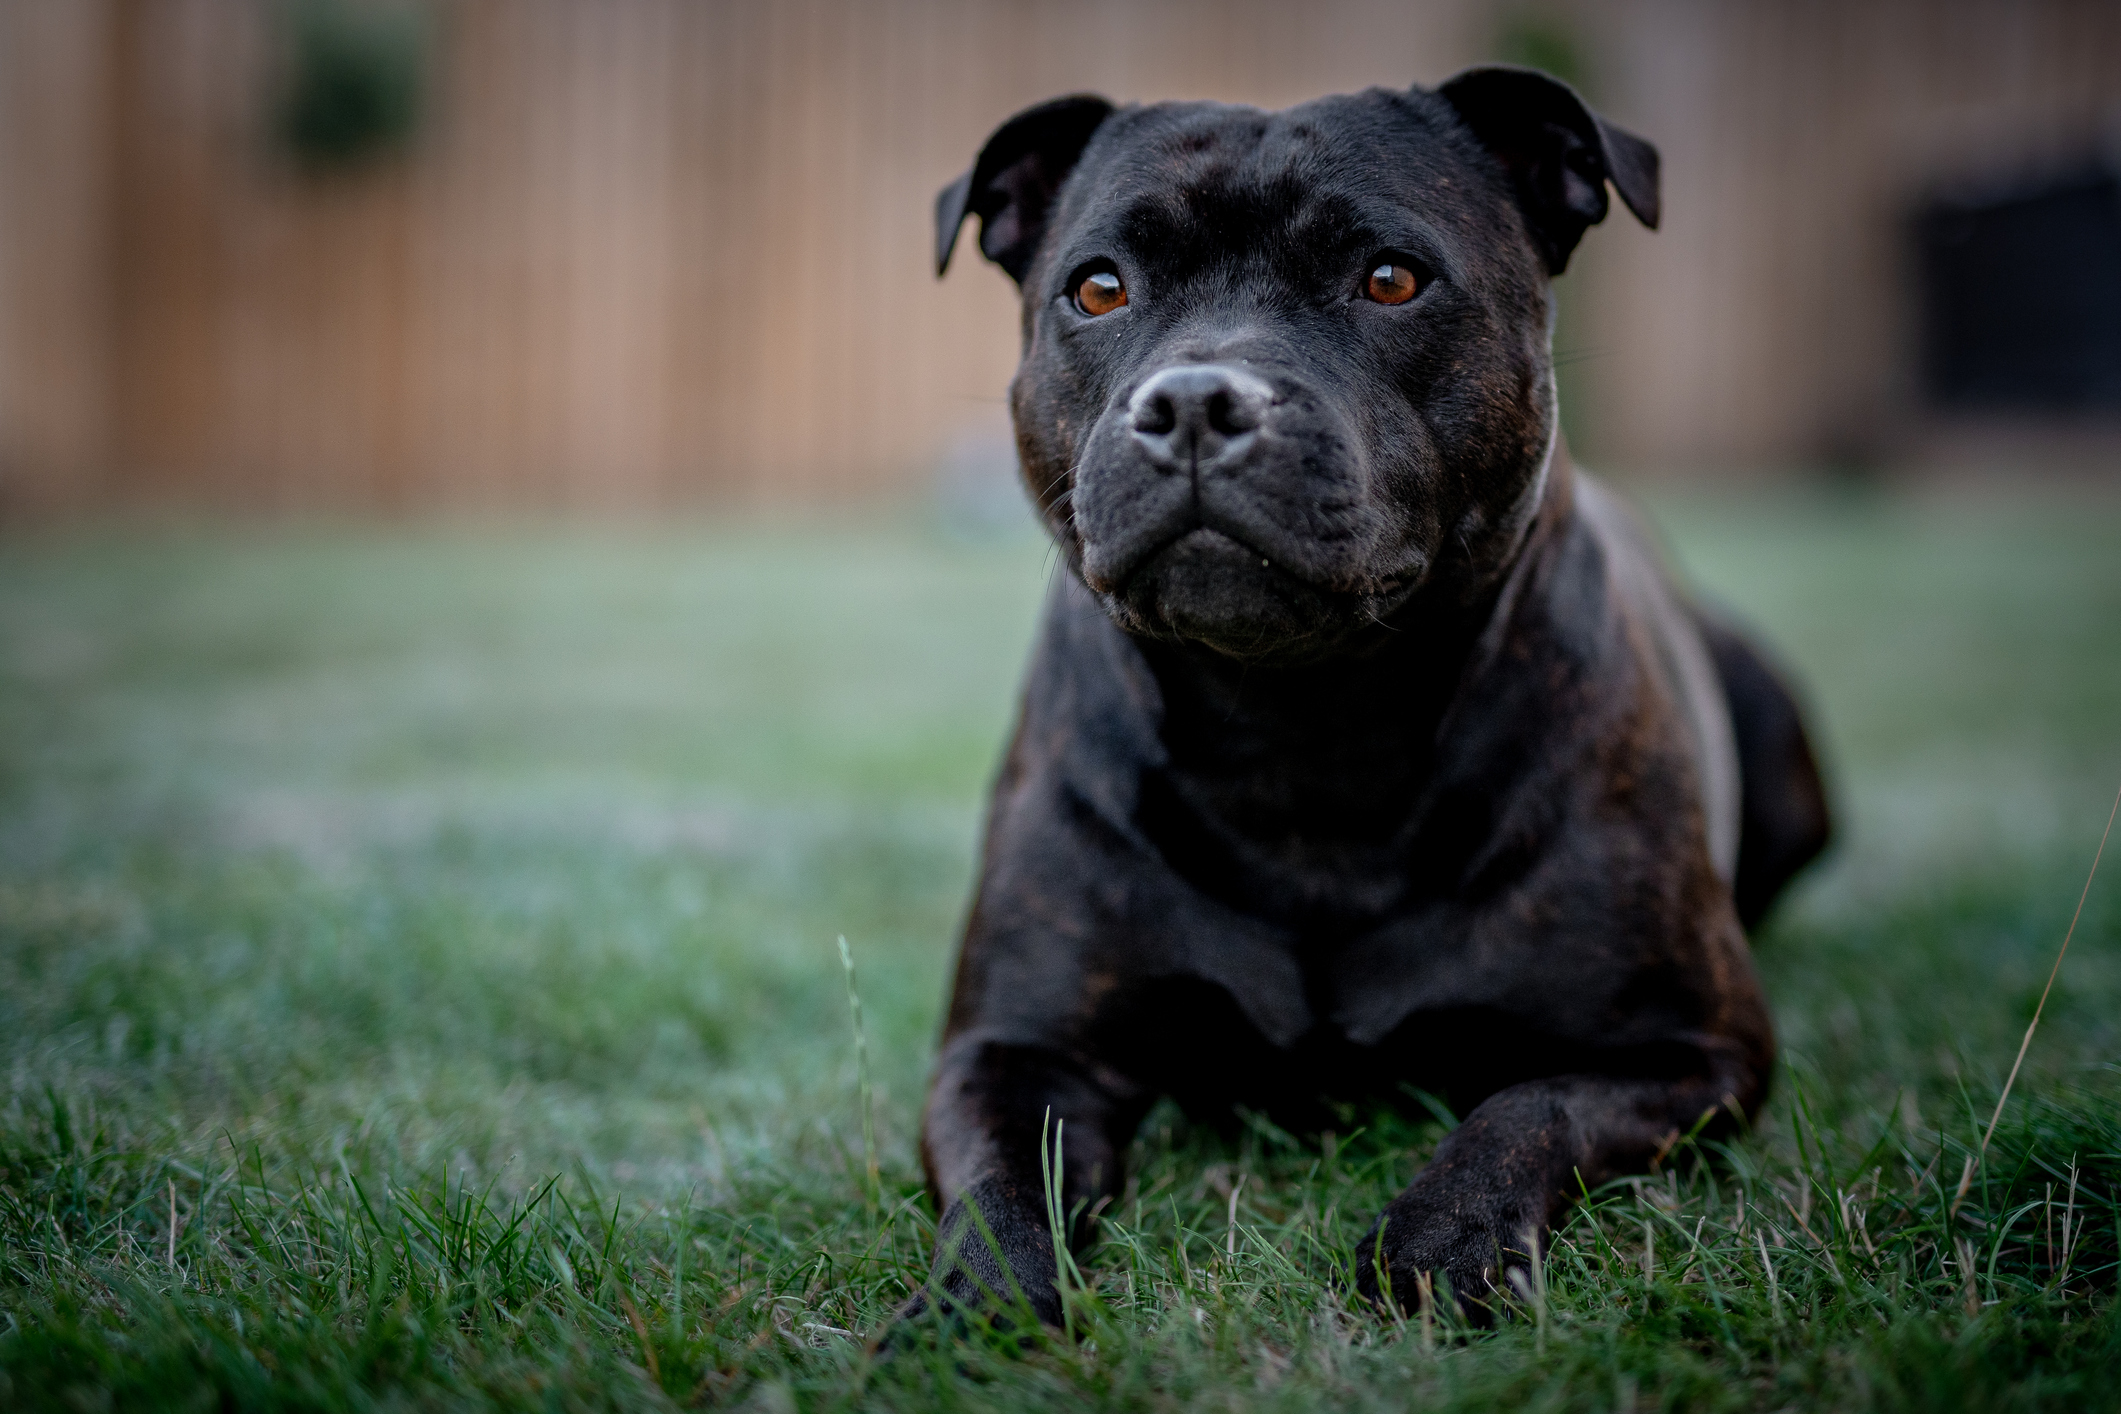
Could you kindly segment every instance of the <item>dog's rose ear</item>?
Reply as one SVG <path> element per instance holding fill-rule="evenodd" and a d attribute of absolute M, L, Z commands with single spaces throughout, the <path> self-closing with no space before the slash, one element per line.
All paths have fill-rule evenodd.
<path fill-rule="evenodd" d="M 1513 66 L 1489 66 L 1466 70 L 1437 89 L 1510 174 L 1520 204 L 1551 274 L 1561 274 L 1584 231 L 1607 216 L 1607 181 L 1646 227 L 1657 228 L 1660 212 L 1658 152 L 1650 143 L 1597 116 L 1570 86 L 1540 71 Z"/>
<path fill-rule="evenodd" d="M 988 139 L 971 169 L 940 192 L 936 204 L 936 256 L 938 277 L 947 269 L 959 228 L 967 215 L 977 214 L 981 219 L 980 250 L 1020 284 L 1042 238 L 1050 205 L 1093 134 L 1113 109 L 1111 102 L 1094 95 L 1075 95 L 1040 104 L 1011 118 Z"/>

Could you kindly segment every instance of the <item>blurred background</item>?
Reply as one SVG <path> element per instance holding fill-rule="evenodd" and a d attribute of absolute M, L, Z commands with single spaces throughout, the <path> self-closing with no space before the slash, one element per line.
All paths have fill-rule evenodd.
<path fill-rule="evenodd" d="M 938 0 L 0 0 L 0 513 L 151 507 L 359 512 L 645 510 L 979 492 L 1008 476 L 1001 398 L 1016 352 L 1012 291 L 1000 272 L 973 262 L 937 285 L 928 259 L 932 197 L 1010 112 L 1052 94 L 1091 88 L 1122 100 L 1207 97 L 1276 106 L 1355 86 L 1437 82 L 1464 65 L 1502 57 L 1555 70 L 1664 153 L 1666 228 L 1653 235 L 1619 220 L 1590 239 L 1563 284 L 1564 412 L 1580 456 L 1614 473 L 1675 478 L 1974 468 L 2112 474 L 2121 418 L 2121 7 L 2095 0 L 1501 0 L 1107 3 Z"/>

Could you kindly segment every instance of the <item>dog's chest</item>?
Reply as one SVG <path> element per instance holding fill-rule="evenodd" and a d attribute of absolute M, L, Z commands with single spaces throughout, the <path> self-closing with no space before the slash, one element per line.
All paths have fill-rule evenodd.
<path fill-rule="evenodd" d="M 1369 662 L 1274 676 L 1262 673 L 1161 672 L 1160 752 L 1140 769 L 1138 826 L 1167 863 L 1194 887 L 1255 917 L 1301 930 L 1356 931 L 1405 907 L 1430 881 L 1423 840 L 1436 758 L 1436 728 L 1457 676 L 1402 663 Z"/>
<path fill-rule="evenodd" d="M 1340 931 L 1388 916 L 1406 905 L 1424 879 L 1416 853 L 1420 807 L 1427 776 L 1423 754 L 1398 742 L 1392 750 L 1348 750 L 1355 742 L 1321 743 L 1324 749 L 1297 750 L 1263 737 L 1239 743 L 1223 738 L 1174 753 L 1173 762 L 1146 775 L 1140 788 L 1141 826 L 1166 863 L 1195 887 L 1256 917 L 1295 928 Z"/>

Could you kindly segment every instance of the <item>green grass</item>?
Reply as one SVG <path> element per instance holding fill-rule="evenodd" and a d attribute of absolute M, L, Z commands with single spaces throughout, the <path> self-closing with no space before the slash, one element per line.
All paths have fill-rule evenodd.
<path fill-rule="evenodd" d="M 1955 1194 L 2062 935 L 2121 770 L 2121 497 L 1845 499 L 1794 493 L 1656 507 L 1689 573 L 1767 632 L 1811 690 L 1844 806 L 1843 842 L 1758 943 L 1787 1054 L 1773 1104 L 1749 1137 L 1597 1194 L 1559 1230 L 1536 1301 L 1492 1333 L 1355 1306 L 1334 1279 L 1368 1220 L 1438 1139 L 1436 1123 L 1380 1111 L 1315 1144 L 1254 1123 L 1225 1140 L 1158 1110 L 1134 1146 L 1134 1179 L 1083 1262 L 1074 1343 L 984 1335 L 875 1363 L 861 1343 L 923 1275 L 933 1222 L 918 1181 L 916 1118 L 979 817 L 1048 561 L 1035 541 L 957 542 L 920 527 L 698 526 L 629 531 L 74 531 L 0 545 L 0 1408 L 746 1407 L 787 1408 L 2120 1408 L 2121 859 L 2098 884 L 1994 1145 Z M 855 1053 L 836 935 L 860 966 L 882 1183 L 868 1187 Z"/>

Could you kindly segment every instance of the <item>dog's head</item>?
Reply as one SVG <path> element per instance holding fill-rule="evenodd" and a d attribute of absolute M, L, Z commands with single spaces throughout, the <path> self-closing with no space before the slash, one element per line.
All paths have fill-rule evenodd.
<path fill-rule="evenodd" d="M 1554 440 L 1549 288 L 1587 227 L 1607 215 L 1607 182 L 1648 226 L 1658 219 L 1657 153 L 1646 143 L 1597 117 L 1567 85 L 1530 70 L 1483 67 L 1432 89 L 1332 97 L 1277 113 L 1200 102 L 1123 108 L 1087 95 L 1045 103 L 1006 122 L 937 202 L 938 272 L 946 265 L 965 215 L 981 217 L 980 246 L 1023 290 L 1022 360 L 1010 394 L 1025 481 L 1074 568 L 1123 629 L 1201 643 L 1236 658 L 1288 660 L 1344 650 L 1421 592 L 1470 597 L 1503 573 L 1536 513 Z"/>

